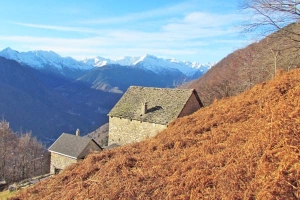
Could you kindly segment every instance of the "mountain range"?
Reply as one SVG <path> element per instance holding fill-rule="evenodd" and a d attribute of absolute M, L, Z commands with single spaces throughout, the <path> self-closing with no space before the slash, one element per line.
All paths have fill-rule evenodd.
<path fill-rule="evenodd" d="M 133 57 L 125 56 L 115 60 L 104 58 L 99 56 L 92 58 L 87 58 L 78 61 L 70 57 L 63 57 L 52 51 L 42 51 L 42 50 L 23 52 L 19 52 L 8 47 L 0 52 L 0 56 L 10 59 L 15 60 L 21 64 L 24 64 L 33 67 L 37 69 L 50 69 L 59 71 L 63 74 L 67 75 L 69 74 L 64 73 L 65 68 L 76 70 L 90 70 L 95 67 L 101 67 L 109 65 L 131 66 L 133 67 L 151 71 L 158 74 L 165 72 L 166 73 L 179 70 L 182 73 L 188 77 L 192 77 L 195 73 L 198 74 L 201 72 L 203 75 L 213 64 L 210 63 L 206 64 L 201 64 L 196 62 L 184 61 L 179 61 L 175 59 L 167 59 L 159 58 L 155 56 L 147 54 L 143 56 L 139 57 Z"/>
<path fill-rule="evenodd" d="M 74 132 L 78 127 L 83 135 L 95 130 L 108 121 L 107 114 L 119 99 L 129 86 L 133 85 L 159 87 L 175 87 L 185 82 L 199 77 L 209 69 L 210 65 L 199 65 L 188 62 L 178 62 L 174 60 L 167 60 L 148 55 L 137 58 L 124 57 L 123 59 L 115 60 L 103 59 L 100 63 L 100 57 L 87 59 L 78 61 L 70 57 L 62 57 L 56 53 L 51 51 L 37 51 L 19 52 L 8 48 L 0 52 L 0 88 L 1 92 L 0 105 L 0 115 L 9 122 L 14 131 L 32 131 L 34 136 L 41 140 L 48 145 L 54 140 L 63 132 Z"/>
<path fill-rule="evenodd" d="M 147 69 L 156 73 L 160 73 L 164 71 L 171 70 L 176 70 L 176 69 L 188 76 L 193 76 L 195 73 L 200 72 L 205 73 L 212 65 L 211 63 L 205 64 L 201 64 L 196 62 L 184 61 L 179 61 L 173 58 L 174 59 L 167 59 L 159 58 L 155 56 L 147 54 L 146 55 L 139 57 L 133 57 L 125 56 L 118 59 L 113 60 L 100 57 L 91 58 L 87 58 L 81 61 L 89 65 L 100 67 L 104 66 L 108 64 L 117 64 L 125 66 L 133 66 L 140 67 L 146 69 Z"/>

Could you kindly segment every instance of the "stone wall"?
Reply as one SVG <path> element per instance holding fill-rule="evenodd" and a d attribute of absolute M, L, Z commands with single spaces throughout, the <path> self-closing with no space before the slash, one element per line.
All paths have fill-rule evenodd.
<path fill-rule="evenodd" d="M 178 117 L 181 117 L 189 115 L 198 110 L 201 108 L 201 104 L 200 106 L 199 103 L 195 95 L 193 93 L 189 99 L 182 110 L 182 111 Z"/>
<path fill-rule="evenodd" d="M 61 170 L 70 165 L 71 164 L 76 163 L 77 161 L 77 159 L 75 159 L 68 157 L 55 153 L 51 152 L 51 160 L 50 169 L 50 173 L 54 174 L 55 173 L 55 169 L 57 169 Z"/>
<path fill-rule="evenodd" d="M 160 132 L 168 126 L 164 125 L 156 124 L 153 123 L 143 122 L 135 120 L 132 120 L 115 117 L 110 117 L 109 120 L 109 138 L 108 145 L 115 143 L 122 145 L 141 141 L 147 138 L 149 138 L 153 137 L 159 132 Z"/>

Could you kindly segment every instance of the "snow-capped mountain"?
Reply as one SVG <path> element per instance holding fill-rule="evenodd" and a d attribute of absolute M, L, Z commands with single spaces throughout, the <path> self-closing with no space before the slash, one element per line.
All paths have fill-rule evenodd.
<path fill-rule="evenodd" d="M 82 62 L 88 65 L 96 67 L 101 67 L 110 64 L 118 64 L 124 66 L 130 66 L 138 60 L 141 58 L 137 57 L 133 57 L 125 56 L 118 59 L 113 60 L 111 59 L 104 58 L 99 56 L 92 58 L 85 58 L 85 59 L 80 62 Z"/>
<path fill-rule="evenodd" d="M 130 57 L 128 56 L 113 60 L 114 59 L 108 59 L 100 57 L 91 58 L 87 58 L 81 61 L 83 62 L 83 63 L 97 67 L 101 67 L 106 65 L 109 64 L 116 64 L 130 66 L 136 66 L 152 71 L 156 73 L 161 73 L 162 71 L 169 70 L 178 70 L 184 74 L 188 76 L 192 76 L 194 74 L 199 71 L 203 74 L 208 70 L 211 68 L 212 64 L 210 63 L 206 64 L 202 64 L 195 62 L 183 61 L 179 61 L 173 58 L 171 59 L 167 59 L 159 58 L 155 56 L 147 54 L 146 55 L 139 57 Z"/>
<path fill-rule="evenodd" d="M 92 68 L 91 66 L 83 64 L 70 57 L 62 57 L 56 53 L 52 51 L 45 51 L 39 50 L 35 51 L 21 52 L 15 51 L 8 47 L 0 52 L 0 56 L 5 57 L 5 58 L 14 60 L 22 64 L 28 65 L 34 68 L 39 69 L 47 67 L 51 67 L 57 69 L 57 70 L 61 70 L 64 68 L 70 68 L 83 70 L 87 70 Z"/>
<path fill-rule="evenodd" d="M 181 73 L 187 76 L 187 80 L 195 79 L 204 74 L 213 65 L 209 63 L 207 64 L 202 64 L 195 62 L 183 61 L 179 61 L 173 58 L 171 59 L 167 59 L 159 58 L 155 56 L 147 54 L 143 56 L 139 57 L 135 57 L 125 56 L 115 60 L 101 57 L 87 58 L 83 60 L 78 61 L 70 57 L 63 57 L 52 51 L 45 51 L 39 50 L 35 51 L 21 52 L 16 51 L 10 48 L 6 48 L 0 52 L 0 56 L 10 59 L 14 60 L 21 64 L 30 66 L 37 69 L 57 71 L 61 74 L 66 75 L 72 76 L 72 78 L 78 78 L 83 74 L 81 73 L 74 74 L 74 70 L 80 71 L 92 69 L 96 67 L 101 67 L 113 64 L 117 64 L 121 66 L 129 66 L 151 71 L 157 74 L 164 74 L 166 75 L 172 73 L 176 74 Z"/>

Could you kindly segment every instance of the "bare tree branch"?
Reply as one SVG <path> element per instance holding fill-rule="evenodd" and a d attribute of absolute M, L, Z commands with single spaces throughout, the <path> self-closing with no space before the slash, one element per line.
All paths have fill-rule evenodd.
<path fill-rule="evenodd" d="M 247 22 L 244 26 L 244 30 L 247 32 L 257 31 L 264 34 L 268 34 L 277 30 L 281 29 L 289 24 L 294 23 L 299 21 L 300 17 L 300 0 L 242 0 L 241 8 L 248 13 L 251 14 L 250 20 L 247 20 Z M 288 33 L 300 36 L 299 32 L 291 31 Z"/>

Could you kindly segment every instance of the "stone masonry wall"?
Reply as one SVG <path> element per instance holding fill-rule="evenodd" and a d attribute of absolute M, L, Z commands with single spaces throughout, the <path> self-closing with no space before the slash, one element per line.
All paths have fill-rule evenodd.
<path fill-rule="evenodd" d="M 147 138 L 149 138 L 154 137 L 157 133 L 161 131 L 167 127 L 166 125 L 163 125 L 145 122 L 141 122 L 136 120 L 132 120 L 115 117 L 110 117 L 109 122 L 109 138 L 108 145 L 115 143 L 122 145 L 141 141 Z"/>
<path fill-rule="evenodd" d="M 51 152 L 51 160 L 50 169 L 50 173 L 54 174 L 55 172 L 55 168 L 58 169 L 63 169 L 71 164 L 78 162 L 76 161 L 78 160 L 74 159 Z"/>

